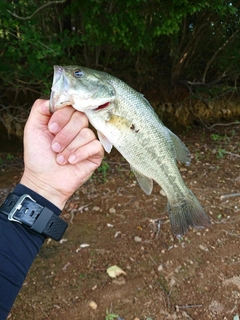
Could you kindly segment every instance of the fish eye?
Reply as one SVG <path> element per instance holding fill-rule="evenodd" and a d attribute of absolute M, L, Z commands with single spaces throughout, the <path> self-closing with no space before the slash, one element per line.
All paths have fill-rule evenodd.
<path fill-rule="evenodd" d="M 76 70 L 74 70 L 74 75 L 76 78 L 80 78 L 83 77 L 84 73 L 82 70 L 78 69 Z"/>

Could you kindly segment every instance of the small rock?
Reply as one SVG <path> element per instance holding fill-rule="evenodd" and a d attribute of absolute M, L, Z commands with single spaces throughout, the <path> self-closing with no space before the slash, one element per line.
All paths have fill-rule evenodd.
<path fill-rule="evenodd" d="M 113 214 L 116 213 L 116 209 L 112 207 L 112 208 L 109 209 L 109 213 Z"/>
<path fill-rule="evenodd" d="M 67 239 L 62 239 L 59 241 L 61 245 L 63 243 L 69 240 Z"/>
<path fill-rule="evenodd" d="M 112 282 L 117 285 L 122 285 L 126 283 L 126 281 L 123 277 L 119 277 L 121 278 L 116 279 L 115 278 Z"/>
<path fill-rule="evenodd" d="M 117 231 L 114 236 L 114 238 L 116 238 L 122 233 L 119 231 Z"/>
<path fill-rule="evenodd" d="M 203 245 L 199 245 L 199 248 L 202 250 L 207 252 L 208 250 L 208 248 L 207 247 Z"/>
<path fill-rule="evenodd" d="M 136 242 L 141 242 L 142 240 L 140 237 L 136 236 L 134 238 L 135 243 Z"/>
<path fill-rule="evenodd" d="M 158 271 L 160 272 L 163 271 L 163 265 L 161 263 L 158 267 Z"/>
<path fill-rule="evenodd" d="M 187 170 L 187 168 L 183 167 L 178 170 L 181 172 L 186 172 Z"/>
<path fill-rule="evenodd" d="M 111 228 L 113 227 L 113 225 L 108 223 L 107 222 L 107 226 Z"/>
<path fill-rule="evenodd" d="M 170 287 L 171 287 L 175 286 L 176 282 L 177 281 L 173 278 L 171 278 L 170 283 Z"/>
<path fill-rule="evenodd" d="M 85 248 L 91 246 L 88 244 L 82 244 L 81 243 L 80 248 Z"/>
<path fill-rule="evenodd" d="M 238 276 L 234 276 L 230 278 L 223 281 L 223 285 L 226 285 L 224 286 L 231 284 L 232 284 L 238 287 L 238 290 L 240 290 L 240 277 Z"/>
<path fill-rule="evenodd" d="M 97 304 L 93 301 L 92 300 L 89 304 L 90 308 L 92 308 L 94 310 L 98 309 L 97 308 Z"/>
<path fill-rule="evenodd" d="M 218 301 L 214 301 L 214 300 L 210 303 L 209 308 L 209 309 L 212 313 L 217 314 L 221 314 L 224 309 L 224 306 L 220 303 Z"/>

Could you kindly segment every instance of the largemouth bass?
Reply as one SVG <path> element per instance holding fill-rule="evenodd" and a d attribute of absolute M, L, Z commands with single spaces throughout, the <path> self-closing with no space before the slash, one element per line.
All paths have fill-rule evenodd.
<path fill-rule="evenodd" d="M 210 219 L 194 195 L 185 184 L 180 174 L 176 161 L 186 164 L 190 164 L 190 154 L 188 149 L 180 139 L 163 124 L 149 103 L 144 96 L 117 78 L 106 73 L 78 66 L 54 66 L 54 75 L 49 109 L 53 112 L 67 105 L 71 105 L 76 109 L 85 113 L 92 125 L 96 128 L 99 139 L 105 149 L 109 154 L 113 145 L 129 163 L 140 186 L 147 195 L 151 194 L 154 180 L 159 184 L 164 191 L 168 199 L 167 207 L 173 234 L 179 237 L 186 233 L 189 227 L 202 228 L 210 224 Z"/>

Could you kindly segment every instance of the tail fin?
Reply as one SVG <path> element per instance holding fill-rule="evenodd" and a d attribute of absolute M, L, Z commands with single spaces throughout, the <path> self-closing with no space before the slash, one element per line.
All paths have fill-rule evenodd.
<path fill-rule="evenodd" d="M 210 219 L 202 207 L 193 193 L 189 189 L 189 195 L 180 203 L 172 205 L 173 204 L 168 203 L 168 209 L 170 221 L 171 226 L 173 234 L 179 237 L 185 234 L 190 226 L 196 228 L 203 228 L 211 224 Z"/>

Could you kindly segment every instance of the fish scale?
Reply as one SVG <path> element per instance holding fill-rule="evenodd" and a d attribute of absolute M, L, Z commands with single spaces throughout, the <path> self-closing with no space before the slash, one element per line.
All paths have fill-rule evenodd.
<path fill-rule="evenodd" d="M 138 170 L 143 174 L 155 180 L 160 185 L 161 185 L 167 195 L 172 197 L 172 202 L 175 197 L 179 198 L 179 194 L 174 191 L 176 187 L 175 186 L 177 180 L 179 187 L 183 187 L 186 195 L 188 192 L 188 188 L 183 186 L 183 182 L 178 169 L 175 165 L 163 164 L 165 154 L 170 153 L 170 143 L 172 143 L 170 138 L 166 139 L 161 136 L 166 135 L 166 131 L 159 121 L 159 120 L 146 99 L 142 99 L 145 106 L 141 108 L 138 108 L 137 101 L 134 96 L 135 91 L 131 90 L 126 90 L 126 86 L 123 82 L 116 83 L 112 84 L 118 90 L 122 86 L 121 91 L 124 95 L 118 95 L 116 104 L 121 106 L 120 112 L 117 107 L 114 114 L 120 117 L 120 114 L 129 113 L 131 116 L 127 122 L 125 118 L 126 126 L 126 130 L 122 130 L 122 126 L 113 125 L 110 121 L 103 117 L 104 121 L 100 123 L 94 112 L 90 111 L 86 113 L 90 121 L 95 128 L 103 132 L 109 131 L 109 135 L 115 139 L 111 141 L 115 147 L 125 158 L 130 164 L 134 163 L 134 168 Z M 157 154 L 155 148 L 157 143 L 159 152 Z M 171 156 L 170 161 L 175 163 L 175 159 Z M 133 146 L 136 150 L 133 154 L 132 150 Z M 132 124 L 134 125 L 134 129 L 130 129 Z M 148 161 L 148 165 L 145 164 L 146 158 Z M 158 172 L 153 168 L 159 168 Z M 139 119 L 136 124 L 135 119 Z M 181 197 L 185 194 L 181 192 Z M 144 131 L 140 129 L 144 127 Z M 149 139 L 149 137 L 153 137 L 153 139 Z M 155 121 L 153 122 L 153 116 Z"/>
<path fill-rule="evenodd" d="M 152 193 L 153 180 L 157 182 L 165 192 L 168 199 L 167 207 L 172 231 L 178 237 L 186 233 L 189 227 L 202 228 L 210 224 L 210 219 L 194 195 L 188 188 L 182 178 L 177 165 L 176 160 L 186 164 L 190 163 L 189 151 L 182 141 L 164 125 L 156 114 L 148 101 L 138 92 L 119 79 L 106 73 L 78 66 L 55 66 L 52 90 L 50 100 L 50 108 L 52 112 L 65 106 L 71 104 L 75 109 L 85 113 L 91 123 L 97 130 L 99 139 L 108 153 L 113 145 L 129 163 L 142 189 L 148 194 Z"/>

